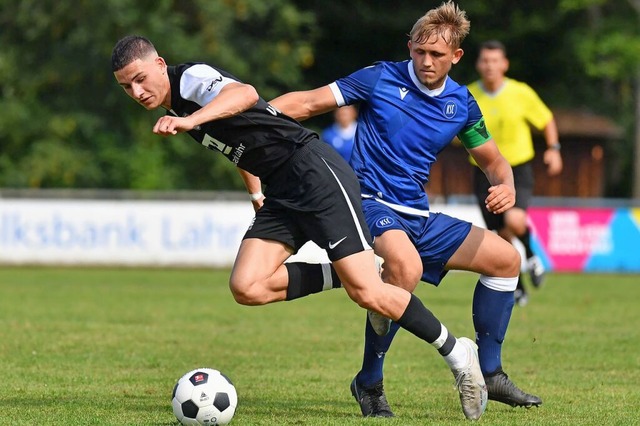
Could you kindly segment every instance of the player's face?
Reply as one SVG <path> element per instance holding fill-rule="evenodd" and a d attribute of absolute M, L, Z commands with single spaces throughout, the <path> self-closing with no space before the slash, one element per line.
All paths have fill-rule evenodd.
<path fill-rule="evenodd" d="M 481 79 L 487 83 L 499 83 L 507 72 L 509 63 L 502 50 L 498 49 L 482 49 L 479 54 L 476 64 L 476 68 L 481 77 Z"/>
<path fill-rule="evenodd" d="M 162 58 L 154 55 L 142 60 L 137 59 L 118 71 L 114 73 L 116 80 L 129 96 L 148 110 L 151 110 L 163 106 L 170 108 L 170 85 L 166 71 L 166 64 Z"/>
<path fill-rule="evenodd" d="M 441 36 L 433 35 L 423 43 L 419 43 L 415 41 L 409 41 L 408 45 L 413 63 L 415 73 L 421 83 L 431 90 L 441 87 L 445 80 L 453 64 L 457 64 L 463 54 L 463 50 L 459 48 L 455 49 L 450 46 Z"/>

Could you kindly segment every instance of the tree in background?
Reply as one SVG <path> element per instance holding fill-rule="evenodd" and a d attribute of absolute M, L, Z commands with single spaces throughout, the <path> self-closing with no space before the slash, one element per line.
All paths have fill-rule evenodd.
<path fill-rule="evenodd" d="M 241 189 L 233 165 L 194 146 L 188 138 L 162 139 L 149 132 L 155 120 L 119 94 L 110 70 L 110 54 L 114 43 L 125 34 L 138 33 L 150 37 L 171 63 L 189 60 L 209 60 L 255 85 L 266 99 L 291 90 L 315 87 L 379 60 L 407 59 L 406 35 L 417 18 L 442 0 L 424 3 L 357 0 L 338 2 L 315 0 L 142 0 L 134 2 L 122 0 L 85 1 L 73 0 L 0 0 L 0 100 L 4 109 L 0 119 L 0 187 L 166 189 Z M 619 166 L 606 193 L 611 196 L 640 198 L 640 149 L 633 160 L 634 141 L 640 141 L 640 129 L 634 137 L 634 128 L 640 117 L 640 0 L 518 0 L 459 1 L 471 19 L 472 29 L 463 46 L 468 56 L 475 57 L 479 43 L 492 37 L 503 41 L 510 52 L 510 76 L 529 82 L 552 107 L 584 109 L 610 117 L 627 130 L 627 137 L 613 148 Z M 464 61 L 453 69 L 453 77 L 462 83 L 476 78 L 473 61 Z M 330 122 L 331 117 L 319 117 L 304 124 L 319 129 Z M 637 172 L 635 182 L 627 178 Z"/>
<path fill-rule="evenodd" d="M 193 60 L 208 61 L 234 71 L 239 78 L 249 80 L 266 96 L 275 96 L 285 87 L 301 85 L 301 67 L 310 60 L 314 23 L 312 14 L 299 12 L 288 0 L 209 1 L 205 0 L 144 0 L 140 1 L 108 0 L 97 2 L 66 0 L 26 0 L 18 2 L 0 0 L 0 97 L 4 111 L 0 118 L 0 187 L 68 188 L 195 189 L 242 188 L 233 165 L 197 147 L 189 139 L 164 140 L 150 133 L 156 118 L 141 113 L 138 107 L 120 95 L 110 69 L 111 50 L 116 41 L 126 34 L 139 33 L 152 39 L 170 62 Z"/>

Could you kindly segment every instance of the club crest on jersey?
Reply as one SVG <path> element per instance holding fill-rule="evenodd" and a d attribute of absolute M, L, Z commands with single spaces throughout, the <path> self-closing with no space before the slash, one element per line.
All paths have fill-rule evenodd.
<path fill-rule="evenodd" d="M 395 220 L 391 217 L 387 216 L 384 216 L 376 221 L 377 226 L 380 228 L 385 228 L 390 226 L 394 224 Z"/>
<path fill-rule="evenodd" d="M 444 109 L 444 115 L 448 118 L 453 118 L 456 114 L 457 110 L 457 106 L 454 101 L 449 101 L 445 104 Z"/>

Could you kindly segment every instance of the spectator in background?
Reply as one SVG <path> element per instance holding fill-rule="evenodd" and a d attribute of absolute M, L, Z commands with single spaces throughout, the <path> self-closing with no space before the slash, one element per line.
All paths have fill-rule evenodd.
<path fill-rule="evenodd" d="M 352 105 L 346 105 L 334 111 L 334 124 L 324 129 L 321 135 L 321 139 L 334 147 L 343 158 L 349 162 L 351 156 L 357 124 L 357 120 L 358 112 L 356 107 Z"/>
<path fill-rule="evenodd" d="M 484 201 L 490 184 L 480 168 L 475 166 L 474 177 L 474 191 L 488 229 L 497 231 L 499 235 L 511 243 L 514 237 L 519 239 L 524 246 L 526 257 L 526 267 L 534 287 L 540 287 L 544 279 L 545 269 L 540 259 L 532 250 L 526 212 L 532 198 L 534 183 L 532 163 L 534 152 L 530 125 L 542 131 L 547 145 L 543 158 L 549 177 L 560 174 L 563 168 L 557 127 L 552 113 L 531 87 L 522 82 L 506 77 L 509 65 L 505 47 L 500 41 L 492 40 L 481 44 L 476 66 L 480 79 L 467 86 L 484 114 L 487 128 L 492 135 L 500 151 L 512 167 L 516 190 L 516 205 L 502 214 L 494 214 L 486 209 Z M 525 306 L 529 299 L 520 274 L 514 297 L 520 306 Z M 476 165 L 475 161 L 470 157 L 471 162 Z"/>

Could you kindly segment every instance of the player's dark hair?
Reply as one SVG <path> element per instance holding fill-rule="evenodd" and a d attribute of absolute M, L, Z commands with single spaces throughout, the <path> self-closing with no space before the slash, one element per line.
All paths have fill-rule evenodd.
<path fill-rule="evenodd" d="M 497 40 L 487 40 L 480 45 L 480 51 L 485 50 L 498 50 L 502 51 L 506 58 L 507 54 L 505 45 L 501 42 Z"/>
<path fill-rule="evenodd" d="M 142 59 L 151 53 L 155 53 L 156 51 L 155 47 L 147 38 L 136 35 L 128 35 L 119 40 L 113 49 L 111 58 L 112 70 L 114 72 L 118 71 L 137 59 Z"/>

